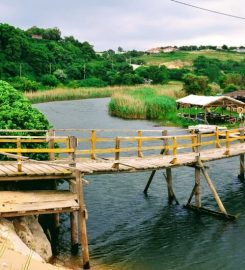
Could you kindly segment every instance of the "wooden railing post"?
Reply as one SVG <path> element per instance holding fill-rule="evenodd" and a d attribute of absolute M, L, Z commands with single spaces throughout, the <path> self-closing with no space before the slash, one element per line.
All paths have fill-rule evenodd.
<path fill-rule="evenodd" d="M 119 169 L 119 165 L 120 151 L 120 139 L 117 137 L 116 136 L 115 143 L 115 151 L 116 149 L 115 154 L 115 163 L 113 164 L 113 168 L 118 169 Z"/>
<path fill-rule="evenodd" d="M 21 158 L 20 158 L 22 154 L 21 151 L 21 138 L 19 137 L 18 136 L 16 141 L 17 147 L 17 154 L 19 157 L 17 160 L 17 168 L 18 172 L 22 172 L 22 162 Z"/>
<path fill-rule="evenodd" d="M 143 139 L 139 138 L 137 143 L 138 145 L 138 157 L 142 158 L 143 157 L 142 148 L 142 140 Z M 142 137 L 142 131 L 140 130 L 137 131 L 137 136 L 140 137 Z"/>
<path fill-rule="evenodd" d="M 177 142 L 177 138 L 175 137 L 173 137 L 173 160 L 170 162 L 173 164 L 177 164 L 177 146 L 178 148 Z"/>
<path fill-rule="evenodd" d="M 49 129 L 48 132 L 48 148 L 50 149 L 54 149 L 55 145 L 54 140 L 55 133 L 54 129 Z M 54 159 L 55 161 L 55 153 L 49 153 L 49 160 L 53 161 Z"/>
<path fill-rule="evenodd" d="M 215 134 L 215 142 L 216 148 L 220 148 L 221 146 L 219 140 L 219 131 L 218 127 L 216 127 Z"/>
<path fill-rule="evenodd" d="M 229 131 L 228 129 L 226 132 L 226 139 L 225 143 L 226 147 L 226 150 L 224 154 L 227 155 L 231 154 L 230 153 L 230 138 L 229 134 L 230 136 Z"/>
<path fill-rule="evenodd" d="M 76 152 L 77 142 L 77 138 L 74 136 L 70 136 L 68 137 L 69 141 L 69 148 L 72 149 L 73 149 L 73 151 L 69 153 L 69 155 L 71 163 L 70 165 L 74 166 L 75 164 L 76 153 L 74 152 Z"/>
<path fill-rule="evenodd" d="M 191 131 L 192 138 L 191 136 L 192 146 L 192 152 L 195 152 L 196 136 L 194 136 L 195 134 L 195 132 L 193 128 Z"/>
<path fill-rule="evenodd" d="M 96 130 L 91 130 L 91 159 L 96 159 L 95 151 L 96 147 Z"/>
<path fill-rule="evenodd" d="M 168 142 L 168 138 L 164 138 L 163 140 L 164 146 L 164 150 L 163 148 L 160 154 L 163 154 L 168 155 L 169 153 Z M 167 130 L 163 130 L 165 131 L 162 131 L 162 136 L 164 136 L 162 137 L 167 136 L 168 131 Z"/>

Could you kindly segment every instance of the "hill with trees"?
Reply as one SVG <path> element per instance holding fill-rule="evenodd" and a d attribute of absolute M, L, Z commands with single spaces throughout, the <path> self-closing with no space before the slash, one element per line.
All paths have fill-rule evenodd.
<path fill-rule="evenodd" d="M 147 53 L 134 50 L 125 52 L 122 47 L 119 47 L 117 52 L 110 49 L 101 53 L 96 53 L 92 45 L 88 41 L 80 42 L 72 36 L 62 37 L 60 30 L 56 28 L 43 29 L 35 26 L 25 31 L 7 24 L 0 24 L 0 79 L 4 80 L 12 84 L 16 89 L 24 91 L 34 91 L 41 88 L 54 87 L 62 85 L 74 88 L 91 86 L 96 87 L 100 87 L 118 85 L 153 84 L 163 84 L 171 80 L 177 80 L 185 83 L 185 88 L 187 92 L 199 92 L 201 88 L 205 93 L 214 93 L 219 92 L 221 88 L 227 91 L 245 87 L 245 62 L 244 53 L 233 52 L 231 48 L 224 46 L 219 50 L 215 47 L 201 46 L 203 47 L 191 46 L 182 46 L 176 51 L 168 53 L 161 53 L 152 55 Z M 207 85 L 206 89 L 202 89 L 203 85 Z M 199 87 L 192 87 L 200 83 Z M 175 63 L 172 67 L 169 63 Z M 141 65 L 135 69 L 135 65 Z"/>

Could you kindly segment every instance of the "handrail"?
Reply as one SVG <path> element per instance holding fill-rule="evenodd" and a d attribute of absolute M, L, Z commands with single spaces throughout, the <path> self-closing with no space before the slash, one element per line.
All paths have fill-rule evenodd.
<path fill-rule="evenodd" d="M 193 131 L 189 134 L 169 134 L 165 131 L 161 130 L 161 135 L 157 136 L 153 135 L 148 136 L 143 133 L 147 130 L 135 130 L 132 136 L 120 134 L 116 137 L 109 137 L 114 134 L 102 137 L 97 135 L 101 129 L 85 130 L 89 132 L 86 137 L 62 136 L 56 136 L 54 129 L 46 131 L 46 135 L 34 136 L 29 135 L 17 136 L 0 135 L 0 153 L 14 153 L 19 157 L 23 154 L 32 154 L 49 153 L 49 160 L 57 160 L 56 154 L 64 154 L 69 162 L 74 162 L 77 156 L 88 156 L 92 159 L 97 159 L 96 155 L 109 154 L 114 154 L 115 164 L 115 168 L 118 168 L 121 153 L 133 152 L 135 157 L 142 159 L 147 150 L 148 155 L 156 155 L 156 150 L 167 152 L 173 156 L 172 164 L 177 164 L 179 155 L 185 150 L 185 153 L 200 152 L 204 147 L 225 148 L 224 152 L 225 156 L 230 154 L 230 145 L 235 142 L 239 142 L 245 141 L 244 128 L 233 129 L 229 130 L 221 131 L 216 128 L 214 132 L 207 134 L 197 134 Z M 22 160 L 18 158 L 18 171 L 21 171 L 21 164 Z"/>

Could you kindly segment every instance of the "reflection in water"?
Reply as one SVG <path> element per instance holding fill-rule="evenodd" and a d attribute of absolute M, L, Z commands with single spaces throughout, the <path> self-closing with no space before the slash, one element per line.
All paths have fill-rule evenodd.
<path fill-rule="evenodd" d="M 87 176 L 86 178 L 90 183 L 85 190 L 86 205 L 89 212 L 88 231 L 90 251 L 92 262 L 98 270 L 118 269 L 164 270 L 171 269 L 201 270 L 212 269 L 245 269 L 244 253 L 245 227 L 245 198 L 244 185 L 236 178 L 239 168 L 238 158 L 233 158 L 210 163 L 210 174 L 227 210 L 233 214 L 241 213 L 240 219 L 233 223 L 207 216 L 199 216 L 178 206 L 168 206 L 166 185 L 161 171 L 157 172 L 150 188 L 148 197 L 143 196 L 143 190 L 151 172 L 127 174 Z M 56 102 L 36 105 L 48 118 L 55 128 L 115 128 L 136 129 L 154 129 L 154 123 L 147 121 L 131 121 L 110 117 L 107 113 L 107 107 L 108 99 L 92 99 L 91 100 Z M 186 203 L 193 186 L 194 172 L 193 168 L 177 168 L 172 171 L 176 195 L 181 204 Z M 78 269 L 81 264 L 79 257 L 70 257 L 70 243 L 69 220 L 67 215 L 62 215 L 62 230 L 60 236 L 60 248 L 61 252 L 60 259 L 68 261 L 73 269 Z M 216 208 L 214 200 L 204 181 L 202 181 L 202 192 L 203 206 Z"/>

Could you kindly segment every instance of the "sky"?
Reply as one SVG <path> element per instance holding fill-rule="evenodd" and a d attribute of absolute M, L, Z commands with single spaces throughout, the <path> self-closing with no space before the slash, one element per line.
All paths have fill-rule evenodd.
<path fill-rule="evenodd" d="M 54 0 L 0 0 L 0 5 L 1 23 L 7 23 L 22 29 L 27 29 L 33 26 L 44 28 L 58 27 L 61 31 L 63 36 L 73 36 L 81 42 L 86 41 L 93 45 L 96 51 L 102 51 L 110 49 L 116 50 L 119 46 L 126 50 L 145 50 L 160 46 L 177 45 L 175 46 L 188 45 L 216 45 L 221 46 L 225 44 L 229 46 L 238 46 L 245 45 L 245 20 L 237 19 L 203 11 L 178 4 L 170 0 Z M 245 17 L 245 4 L 244 0 L 183 0 L 183 2 L 209 9 L 238 16 Z"/>

